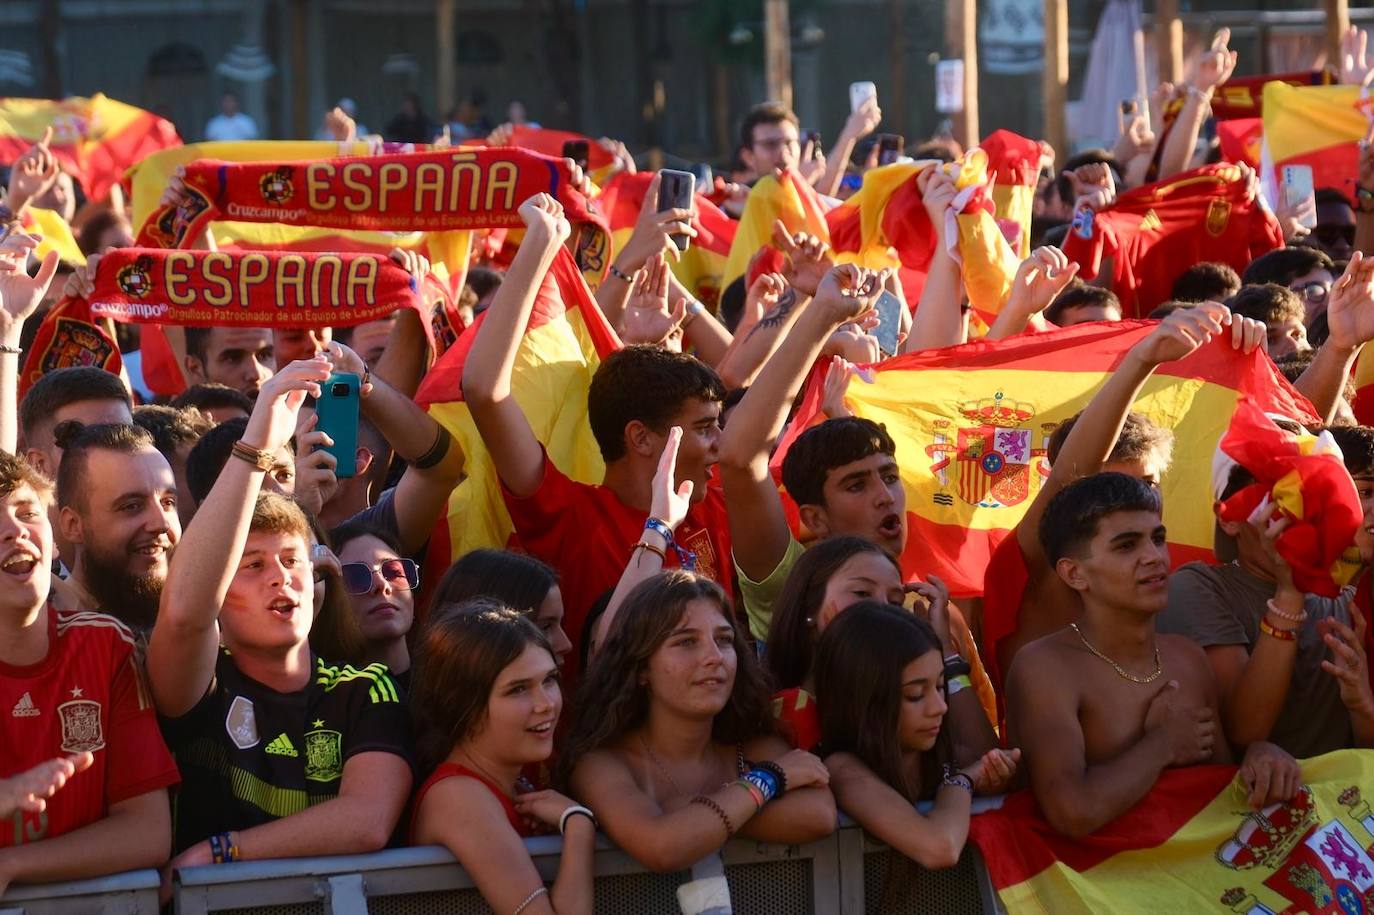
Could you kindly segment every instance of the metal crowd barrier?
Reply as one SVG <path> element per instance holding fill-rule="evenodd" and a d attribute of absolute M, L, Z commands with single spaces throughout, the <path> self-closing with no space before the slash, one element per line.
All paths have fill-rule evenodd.
<path fill-rule="evenodd" d="M 905 913 L 938 912 L 948 915 L 991 915 L 998 909 L 982 860 L 970 846 L 956 867 L 941 871 L 926 871 L 902 859 L 849 823 L 829 838 L 804 846 L 786 846 L 736 840 L 725 846 L 724 855 L 734 911 L 740 915 L 858 915 L 865 912 Z M 185 869 L 180 872 L 173 892 L 176 915 L 440 915 L 492 915 L 471 881 L 447 850 L 435 846 L 389 850 L 368 855 L 248 862 Z M 43 886 L 15 887 L 0 898 L 0 915 L 110 915 L 157 914 L 157 873 L 141 870 L 104 879 Z M 652 874 L 601 836 L 595 857 L 595 912 L 610 915 L 680 915 L 675 892 L 688 874 Z M 561 839 L 541 836 L 526 842 L 541 876 L 551 881 L 557 870 Z M 899 880 L 900 898 L 892 897 L 888 882 Z"/>

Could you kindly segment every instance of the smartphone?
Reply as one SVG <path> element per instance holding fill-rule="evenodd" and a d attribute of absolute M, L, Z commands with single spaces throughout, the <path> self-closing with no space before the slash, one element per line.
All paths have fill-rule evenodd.
<path fill-rule="evenodd" d="M 711 165 L 707 163 L 696 163 L 691 167 L 690 171 L 693 176 L 698 187 L 707 188 L 712 188 L 714 185 L 714 173 Z"/>
<path fill-rule="evenodd" d="M 1129 97 L 1121 100 L 1119 104 L 1118 133 L 1124 135 L 1128 126 L 1143 112 L 1142 100 L 1138 97 Z"/>
<path fill-rule="evenodd" d="M 570 140 L 564 142 L 562 149 L 562 157 L 571 159 L 581 168 L 585 171 L 588 165 L 589 153 L 589 143 L 585 140 Z"/>
<path fill-rule="evenodd" d="M 1310 229 L 1315 228 L 1316 221 L 1313 168 L 1309 165 L 1288 165 L 1282 167 L 1280 177 L 1285 203 L 1290 208 L 1296 208 L 1306 200 L 1310 200 L 1314 203 L 1301 218 L 1301 224 Z"/>
<path fill-rule="evenodd" d="M 656 212 L 662 212 L 672 209 L 692 209 L 695 189 L 695 176 L 689 172 L 671 169 L 663 169 L 659 171 L 660 181 Z M 687 235 L 674 234 L 670 236 L 677 249 L 682 252 L 687 250 L 690 239 Z"/>
<path fill-rule="evenodd" d="M 876 99 L 877 94 L 876 85 L 870 81 L 851 82 L 849 89 L 851 112 L 858 111 L 865 103 L 870 98 Z"/>
<path fill-rule="evenodd" d="M 340 478 L 353 478 L 356 465 L 360 402 L 360 378 L 355 373 L 331 373 L 321 386 L 321 393 L 316 402 L 317 428 L 327 434 L 334 444 L 324 449 L 334 456 L 337 462 L 335 475 Z"/>
<path fill-rule="evenodd" d="M 870 332 L 877 340 L 880 350 L 886 358 L 896 355 L 899 343 L 899 335 L 901 323 L 901 310 L 905 305 L 899 297 L 885 289 L 879 296 L 874 306 L 880 318 L 880 324 Z"/>
<path fill-rule="evenodd" d="M 904 139 L 901 135 L 889 134 L 878 134 L 879 149 L 878 162 L 880 166 L 894 163 L 902 156 L 904 147 Z"/>
<path fill-rule="evenodd" d="M 810 128 L 804 128 L 801 132 L 801 138 L 802 154 L 804 158 L 807 156 L 807 145 L 811 145 L 811 155 L 814 155 L 814 150 L 821 150 L 821 133 L 818 129 Z"/>

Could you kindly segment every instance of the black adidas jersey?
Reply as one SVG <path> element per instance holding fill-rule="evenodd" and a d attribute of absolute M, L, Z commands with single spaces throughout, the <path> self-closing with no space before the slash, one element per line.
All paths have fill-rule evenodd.
<path fill-rule="evenodd" d="M 314 659 L 315 676 L 304 690 L 283 694 L 245 676 L 236 668 L 227 650 L 221 649 L 214 683 L 203 699 L 183 717 L 162 720 L 164 735 L 180 769 L 183 781 L 174 801 L 175 847 L 177 853 L 219 832 L 243 829 L 288 816 L 337 796 L 344 764 L 355 753 L 370 751 L 392 752 L 413 764 L 408 709 L 385 665 L 378 663 L 357 669 Z"/>

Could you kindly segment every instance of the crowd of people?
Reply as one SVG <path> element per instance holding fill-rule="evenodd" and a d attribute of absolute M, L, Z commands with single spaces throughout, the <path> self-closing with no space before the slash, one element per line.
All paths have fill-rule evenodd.
<path fill-rule="evenodd" d="M 685 914 L 729 909 L 722 848 L 732 837 L 800 845 L 832 834 L 841 812 L 920 867 L 951 868 L 965 851 L 974 797 L 1029 788 L 1055 831 L 1085 837 L 1140 803 L 1167 768 L 1234 762 L 1254 809 L 1294 797 L 1302 758 L 1374 743 L 1367 623 L 1374 544 L 1374 428 L 1354 422 L 1351 373 L 1374 322 L 1374 147 L 1360 151 L 1356 200 L 1320 188 L 1308 206 L 1263 203 L 1253 171 L 1237 167 L 1226 181 L 1273 239 L 1243 263 L 1172 261 L 1168 301 L 1149 302 L 1112 285 L 1136 251 L 1123 243 L 1092 285 L 1066 252 L 1132 188 L 1158 187 L 1219 157 L 1204 140 L 1208 101 L 1237 63 L 1222 35 L 1183 85 L 1161 93 L 1182 103 L 1168 129 L 1130 121 L 1117 148 L 1058 158 L 1045 146 L 1034 200 L 1033 243 L 992 326 L 975 329 L 951 238 L 959 191 L 951 169 L 921 171 L 920 201 L 934 234 L 925 286 L 901 317 L 900 355 L 963 345 L 977 332 L 993 342 L 1137 316 L 1155 321 L 1080 411 L 1050 437 L 1045 480 L 986 568 L 983 596 L 955 600 L 915 547 L 901 469 L 921 448 L 850 409 L 845 391 L 880 360 L 877 303 L 886 292 L 904 296 L 896 271 L 840 263 L 824 239 L 778 225 L 771 244 L 782 267 L 737 280 L 714 309 L 697 301 L 668 269 L 680 238 L 699 234 L 692 208 L 657 210 L 658 178 L 593 295 L 623 345 L 601 359 L 581 406 L 605 467 L 600 482 L 580 482 L 556 462 L 513 392 L 518 354 L 545 275 L 580 236 L 557 196 L 540 192 L 519 203 L 519 244 L 505 260 L 474 255 L 466 282 L 461 400 L 498 475 L 512 541 L 456 556 L 436 581 L 420 580 L 471 454 L 413 398 L 435 355 L 414 311 L 336 328 L 187 327 L 179 354 L 187 388 L 174 398 L 146 403 L 139 380 L 89 365 L 49 369 L 20 395 L 20 360 L 51 303 L 92 289 L 103 252 L 132 245 L 134 228 L 117 200 L 98 218 L 77 218 L 71 181 L 43 142 L 11 164 L 0 252 L 0 642 L 0 768 L 0 888 L 146 868 L 176 869 L 238 861 L 363 853 L 402 843 L 447 846 L 498 914 L 591 912 L 597 831 L 652 871 L 689 872 L 678 895 Z M 1159 481 L 1173 459 L 1173 435 L 1133 408 L 1152 374 L 1215 341 L 1277 364 L 1322 422 L 1289 431 L 1334 440 L 1365 513 L 1353 537 L 1361 572 L 1336 598 L 1302 589 L 1278 545 L 1292 519 L 1274 508 L 1216 522 L 1216 562 L 1170 566 Z M 781 104 L 761 103 L 743 120 L 733 175 L 716 190 L 736 216 L 758 178 L 795 175 L 830 205 L 854 192 L 878 163 L 881 111 L 873 98 L 857 106 L 828 154 Z M 328 379 L 355 376 L 361 405 L 352 467 L 341 467 L 315 405 Z M 29 206 L 62 212 L 90 257 L 85 267 L 64 266 L 21 221 Z M 827 367 L 823 420 L 794 436 L 777 473 L 769 464 L 815 366 Z M 1217 506 L 1257 479 L 1250 469 L 1175 468 L 1208 480 Z M 557 877 L 546 885 L 522 840 L 550 832 L 563 838 Z M 952 161 L 964 153 L 945 139 L 912 147 L 911 159 Z M 388 130 L 433 132 L 416 101 Z M 392 257 L 421 283 L 432 265 L 399 248 Z M 619 171 L 636 167 L 622 143 L 603 141 Z M 239 130 L 242 117 L 228 99 L 219 132 Z M 907 871 L 893 864 L 884 893 L 901 894 Z M 331 123 L 347 135 L 357 126 L 338 108 Z M 190 192 L 174 179 L 165 199 L 177 204 Z"/>

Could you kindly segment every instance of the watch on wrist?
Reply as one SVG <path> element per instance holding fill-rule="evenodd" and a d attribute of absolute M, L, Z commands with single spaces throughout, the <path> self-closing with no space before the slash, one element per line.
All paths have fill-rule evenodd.
<path fill-rule="evenodd" d="M 1367 188 L 1361 185 L 1357 184 L 1355 189 L 1356 209 L 1362 213 L 1374 213 L 1374 189 Z"/>

